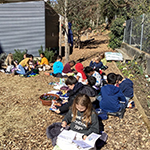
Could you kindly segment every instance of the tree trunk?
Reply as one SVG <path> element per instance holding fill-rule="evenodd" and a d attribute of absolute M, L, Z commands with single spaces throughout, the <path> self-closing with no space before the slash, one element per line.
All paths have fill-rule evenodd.
<path fill-rule="evenodd" d="M 68 24 L 67 11 L 68 0 L 65 0 L 65 26 L 66 30 L 65 35 L 65 62 L 66 64 L 69 60 L 69 56 L 68 47 Z"/>
<path fill-rule="evenodd" d="M 62 55 L 61 51 L 61 47 L 62 45 L 61 46 L 62 42 L 62 25 L 61 27 L 62 23 L 62 19 L 60 15 L 59 20 L 59 55 Z"/>

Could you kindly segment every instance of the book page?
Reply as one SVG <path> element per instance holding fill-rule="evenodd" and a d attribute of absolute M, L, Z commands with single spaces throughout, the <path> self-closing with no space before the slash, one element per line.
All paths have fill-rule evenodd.
<path fill-rule="evenodd" d="M 85 142 L 83 141 L 85 140 L 74 140 L 72 141 L 80 147 L 83 148 L 90 148 L 88 149 L 92 148 L 91 145 L 90 145 Z"/>
<path fill-rule="evenodd" d="M 89 148 L 94 148 L 96 140 L 102 135 L 100 135 L 95 133 L 91 133 L 86 139 L 87 140 L 74 140 L 72 141 L 78 145 L 78 146 L 82 148 L 86 148 L 91 149 Z"/>
<path fill-rule="evenodd" d="M 58 135 L 58 139 L 61 139 L 66 141 L 71 142 L 73 141 L 76 135 L 76 133 L 70 130 L 64 130 Z"/>
<path fill-rule="evenodd" d="M 83 140 L 90 145 L 92 147 L 94 147 L 96 141 L 101 135 L 100 134 L 92 133 L 85 139 L 87 140 Z"/>

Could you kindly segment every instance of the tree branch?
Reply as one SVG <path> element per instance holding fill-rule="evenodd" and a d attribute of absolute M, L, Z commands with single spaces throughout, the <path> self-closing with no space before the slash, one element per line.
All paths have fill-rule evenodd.
<path fill-rule="evenodd" d="M 110 0 L 111 3 L 117 8 L 123 8 L 127 6 L 128 5 L 132 5 L 134 3 L 132 3 L 127 0 L 123 0 L 124 4 L 117 4 L 119 3 L 114 1 L 116 0 Z"/>

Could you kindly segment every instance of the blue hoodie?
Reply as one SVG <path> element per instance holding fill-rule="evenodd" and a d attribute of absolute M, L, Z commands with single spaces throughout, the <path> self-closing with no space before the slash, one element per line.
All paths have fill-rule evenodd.
<path fill-rule="evenodd" d="M 125 102 L 126 102 L 125 96 L 123 94 L 119 88 L 113 85 L 108 84 L 108 85 L 103 86 L 101 89 L 101 94 L 102 98 L 100 102 L 100 108 L 105 111 L 108 112 L 118 112 L 120 108 L 120 101 Z"/>
<path fill-rule="evenodd" d="M 53 72 L 54 74 L 61 73 L 62 73 L 63 69 L 63 63 L 59 61 L 56 61 L 53 65 Z"/>
<path fill-rule="evenodd" d="M 120 88 L 122 92 L 125 96 L 126 97 L 132 98 L 133 96 L 133 82 L 129 79 L 128 78 L 124 79 L 119 85 L 119 89 Z"/>

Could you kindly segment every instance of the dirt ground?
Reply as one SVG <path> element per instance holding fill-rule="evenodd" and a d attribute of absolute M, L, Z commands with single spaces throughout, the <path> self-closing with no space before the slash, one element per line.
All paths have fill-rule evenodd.
<path fill-rule="evenodd" d="M 58 81 L 58 79 L 50 76 L 46 76 L 43 71 L 37 76 L 28 78 L 24 78 L 17 75 L 13 77 L 11 75 L 7 75 L 3 73 L 0 73 L 0 150 L 50 150 L 53 148 L 50 140 L 46 136 L 46 128 L 51 124 L 55 122 L 60 122 L 63 117 L 54 113 L 50 111 L 48 106 L 43 106 L 38 98 L 43 94 L 53 90 L 53 86 L 48 84 L 50 82 Z M 136 107 L 132 109 L 127 109 L 123 119 L 120 119 L 116 117 L 110 116 L 108 120 L 104 120 L 103 123 L 105 126 L 105 131 L 108 135 L 107 144 L 101 150 L 119 150 L 123 149 L 128 150 L 150 150 L 150 135 L 142 119 L 137 107 Z M 107 47 L 108 41 L 108 36 L 106 33 L 102 34 L 98 34 L 94 36 L 95 40 L 86 46 L 79 50 L 74 48 L 73 54 L 69 58 L 76 60 L 81 59 L 84 66 L 88 66 L 92 58 L 99 53 L 103 51 L 112 51 Z M 109 68 L 104 72 L 106 73 L 113 72 L 118 73 L 115 67 L 112 63 L 108 63 Z"/>

